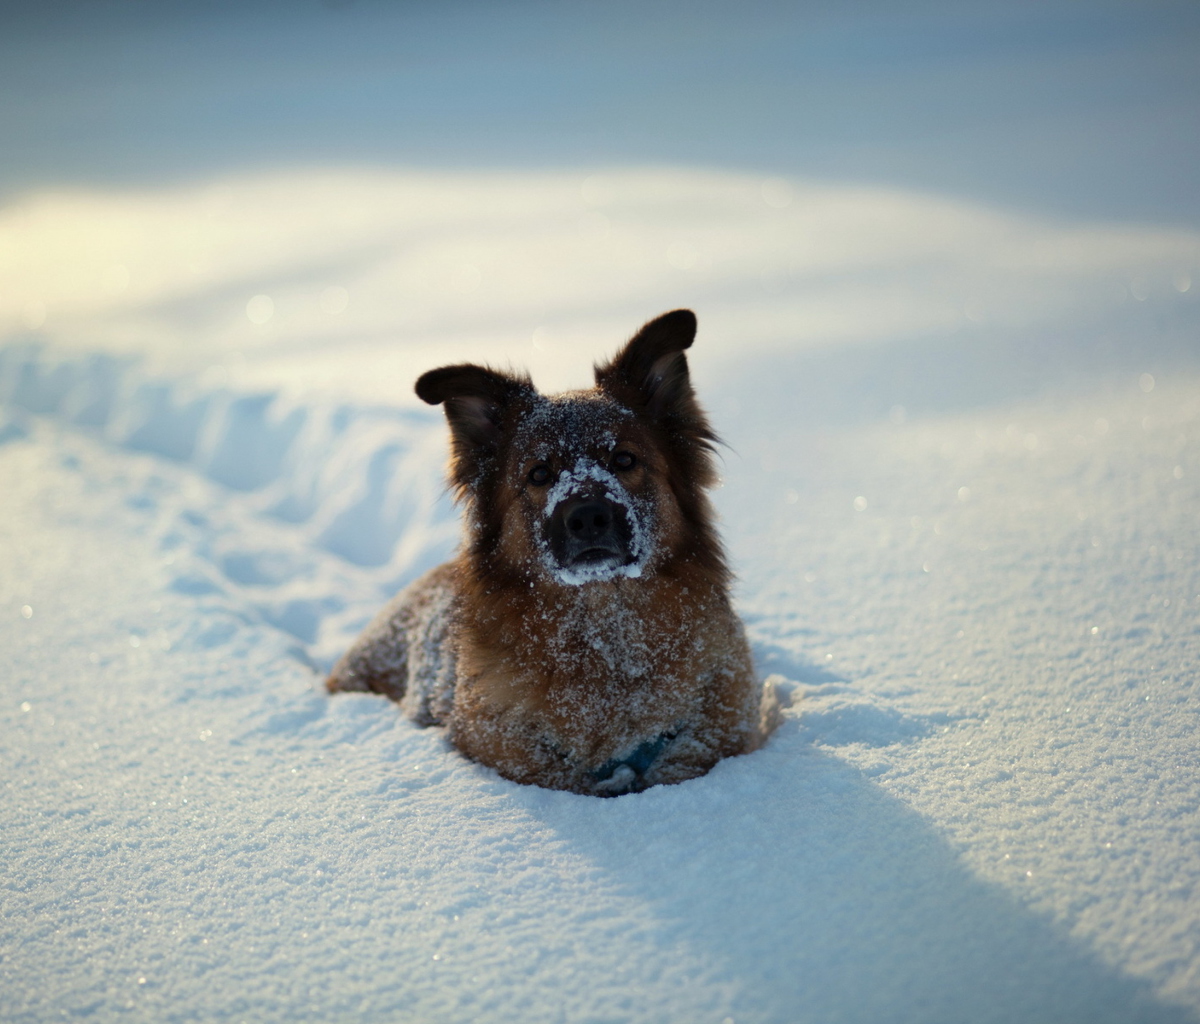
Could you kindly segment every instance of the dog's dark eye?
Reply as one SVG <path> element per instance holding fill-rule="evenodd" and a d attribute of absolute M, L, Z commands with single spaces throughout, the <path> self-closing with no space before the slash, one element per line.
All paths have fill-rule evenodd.
<path fill-rule="evenodd" d="M 619 452 L 614 455 L 612 462 L 613 467 L 620 471 L 626 471 L 632 469 L 637 462 L 636 458 L 632 453 L 626 452 Z"/>
<path fill-rule="evenodd" d="M 529 482 L 537 486 L 544 486 L 551 480 L 551 472 L 550 467 L 544 464 L 538 464 L 529 471 L 528 478 Z"/>

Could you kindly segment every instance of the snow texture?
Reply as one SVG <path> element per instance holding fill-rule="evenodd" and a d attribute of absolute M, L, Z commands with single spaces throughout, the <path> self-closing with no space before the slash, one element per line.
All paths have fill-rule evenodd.
<path fill-rule="evenodd" d="M 586 257 L 556 241 L 580 211 L 582 174 L 510 179 L 377 174 L 267 178 L 135 193 L 24 196 L 0 210 L 6 246 L 32 257 L 0 266 L 6 320 L 0 358 L 0 692 L 0 1015 L 4 1020 L 593 1022 L 1187 1022 L 1200 1012 L 1199 552 L 1200 466 L 1200 241 L 1189 231 L 1045 223 L 925 197 L 791 182 L 781 221 L 752 176 L 631 171 L 611 179 L 612 248 Z M 759 671 L 794 698 L 768 745 L 690 782 L 606 801 L 512 784 L 475 765 L 378 696 L 322 693 L 321 676 L 392 593 L 453 553 L 460 525 L 442 485 L 447 431 L 437 412 L 407 408 L 409 382 L 430 366 L 477 357 L 522 363 L 544 336 L 519 328 L 458 345 L 475 323 L 539 324 L 529 280 L 585 327 L 560 357 L 578 382 L 644 318 L 694 299 L 702 326 L 691 358 L 699 394 L 729 445 L 717 502 Z M 482 298 L 466 303 L 457 277 L 413 289 L 393 347 L 374 341 L 416 209 L 429 278 L 470 262 Z M 667 252 L 688 225 L 699 251 L 716 254 L 700 279 L 623 263 L 629 253 Z M 326 324 L 337 287 L 363 316 L 347 334 Z M 764 269 L 808 284 L 761 301 Z M 788 249 L 821 223 L 829 250 Z M 377 216 L 328 217 L 337 200 Z M 493 260 L 504 232 L 512 274 Z M 844 333 L 812 341 L 845 312 Z M 144 239 L 167 238 L 157 263 Z"/>

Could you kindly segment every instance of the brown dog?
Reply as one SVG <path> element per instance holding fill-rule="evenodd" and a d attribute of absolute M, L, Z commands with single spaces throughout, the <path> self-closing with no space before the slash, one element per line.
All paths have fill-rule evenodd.
<path fill-rule="evenodd" d="M 712 432 L 692 390 L 684 350 L 692 345 L 697 323 L 691 311 L 676 310 L 646 324 L 610 363 L 595 368 L 595 388 L 545 397 L 526 378 L 467 364 L 427 371 L 416 383 L 417 395 L 430 404 L 444 403 L 452 437 L 450 480 L 467 518 L 461 555 L 417 580 L 386 607 L 332 670 L 329 691 L 374 691 L 396 699 L 419 724 L 444 724 L 457 748 L 511 780 L 588 794 L 615 795 L 702 775 L 722 758 L 751 751 L 762 742 L 775 702 L 758 687 L 742 626 L 729 604 L 729 575 L 705 491 L 714 481 Z"/>

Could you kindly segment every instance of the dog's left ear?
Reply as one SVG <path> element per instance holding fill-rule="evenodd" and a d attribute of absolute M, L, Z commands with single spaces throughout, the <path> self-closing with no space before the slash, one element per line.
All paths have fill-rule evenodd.
<path fill-rule="evenodd" d="M 716 475 L 711 456 L 718 439 L 710 427 L 691 386 L 685 350 L 693 344 L 698 322 L 691 310 L 679 309 L 665 314 L 645 324 L 609 363 L 595 366 L 596 384 L 622 405 L 647 418 L 663 433 L 664 441 L 674 451 L 670 463 L 675 493 L 683 500 L 685 514 L 699 523 L 708 522 L 698 493 L 715 482 Z"/>
<path fill-rule="evenodd" d="M 697 330 L 697 320 L 692 310 L 680 309 L 662 315 L 644 325 L 610 363 L 595 366 L 596 384 L 624 404 L 638 408 L 654 419 L 703 419 L 691 386 L 685 351 L 692 345 Z"/>

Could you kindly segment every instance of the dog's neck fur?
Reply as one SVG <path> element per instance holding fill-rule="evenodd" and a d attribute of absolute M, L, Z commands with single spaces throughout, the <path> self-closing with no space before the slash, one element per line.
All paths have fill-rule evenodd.
<path fill-rule="evenodd" d="M 464 630 L 460 641 L 507 663 L 510 673 L 539 678 L 556 688 L 573 684 L 603 689 L 614 686 L 622 690 L 638 687 L 665 666 L 687 656 L 684 648 L 709 615 L 727 612 L 727 599 L 702 568 L 674 558 L 643 578 L 588 583 L 579 586 L 539 584 L 531 587 L 524 579 L 512 579 L 499 586 L 494 576 L 473 572 L 469 560 L 460 578 Z"/>

